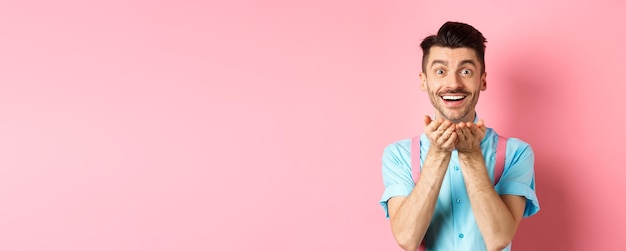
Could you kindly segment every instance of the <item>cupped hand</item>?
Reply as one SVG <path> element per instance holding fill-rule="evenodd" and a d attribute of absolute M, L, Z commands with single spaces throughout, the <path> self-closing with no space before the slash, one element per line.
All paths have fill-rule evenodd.
<path fill-rule="evenodd" d="M 425 133 L 430 141 L 431 147 L 435 150 L 445 152 L 450 152 L 455 149 L 455 143 L 457 139 L 456 125 L 449 121 L 440 118 L 433 121 L 429 116 L 425 116 L 424 120 L 425 126 Z"/>
<path fill-rule="evenodd" d="M 458 138 L 456 142 L 456 149 L 460 152 L 465 152 L 480 151 L 480 143 L 485 136 L 486 132 L 486 127 L 483 120 L 481 120 L 476 123 L 467 122 L 463 122 L 456 124 L 456 132 Z"/>

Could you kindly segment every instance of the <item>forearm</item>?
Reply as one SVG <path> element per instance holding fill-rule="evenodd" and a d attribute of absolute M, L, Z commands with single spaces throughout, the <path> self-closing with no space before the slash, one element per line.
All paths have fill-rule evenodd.
<path fill-rule="evenodd" d="M 477 224 L 486 244 L 488 250 L 500 250 L 508 245 L 512 240 L 517 228 L 517 223 L 511 212 L 495 190 L 490 180 L 482 153 L 479 151 L 469 153 L 459 153 L 459 158 L 467 190 L 471 205 Z"/>
<path fill-rule="evenodd" d="M 413 190 L 410 195 L 403 200 L 398 210 L 391 219 L 392 231 L 396 240 L 401 247 L 406 250 L 416 250 L 423 239 L 431 221 L 446 170 L 450 160 L 450 153 L 438 153 L 429 151 L 420 175 Z M 418 166 L 412 168 L 420 168 Z"/>

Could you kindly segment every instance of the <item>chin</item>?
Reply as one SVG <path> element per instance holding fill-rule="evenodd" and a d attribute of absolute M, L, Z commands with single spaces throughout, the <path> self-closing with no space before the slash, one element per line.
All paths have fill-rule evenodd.
<path fill-rule="evenodd" d="M 446 116 L 443 117 L 446 119 L 452 121 L 452 122 L 457 123 L 461 122 L 467 119 L 469 112 L 462 115 L 456 114 L 449 114 Z"/>
<path fill-rule="evenodd" d="M 463 119 L 459 118 L 449 118 L 447 119 L 453 123 L 457 124 L 458 123 L 463 122 Z"/>

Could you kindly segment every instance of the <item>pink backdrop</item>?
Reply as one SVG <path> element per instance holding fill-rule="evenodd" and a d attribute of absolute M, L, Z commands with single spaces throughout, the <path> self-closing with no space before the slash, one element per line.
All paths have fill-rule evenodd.
<path fill-rule="evenodd" d="M 505 135 L 519 137 L 532 144 L 536 153 L 537 190 L 543 208 L 538 215 L 523 221 L 514 244 L 514 250 L 615 250 L 623 246 L 625 171 L 623 143 L 626 138 L 623 106 L 626 41 L 624 6 L 616 1 L 597 1 L 588 4 L 569 1 L 457 1 L 422 3 L 415 1 L 264 1 L 101 1 L 95 4 L 84 1 L 1 1 L 0 14 L 0 250 L 398 250 L 378 201 L 383 189 L 380 171 L 381 150 L 389 143 L 422 132 L 421 116 L 432 113 L 425 94 L 419 91 L 420 39 L 435 32 L 445 20 L 466 21 L 481 30 L 489 40 L 487 52 L 488 89 L 483 95 L 477 111 L 487 124 Z"/>

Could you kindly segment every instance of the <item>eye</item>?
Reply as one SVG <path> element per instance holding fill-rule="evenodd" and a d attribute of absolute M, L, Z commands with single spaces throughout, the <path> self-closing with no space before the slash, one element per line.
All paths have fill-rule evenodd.
<path fill-rule="evenodd" d="M 435 74 L 440 75 L 444 74 L 444 71 L 441 69 L 437 69 L 435 72 Z"/>
<path fill-rule="evenodd" d="M 461 74 L 466 75 L 471 75 L 472 71 L 468 69 L 465 69 L 461 71 Z"/>

